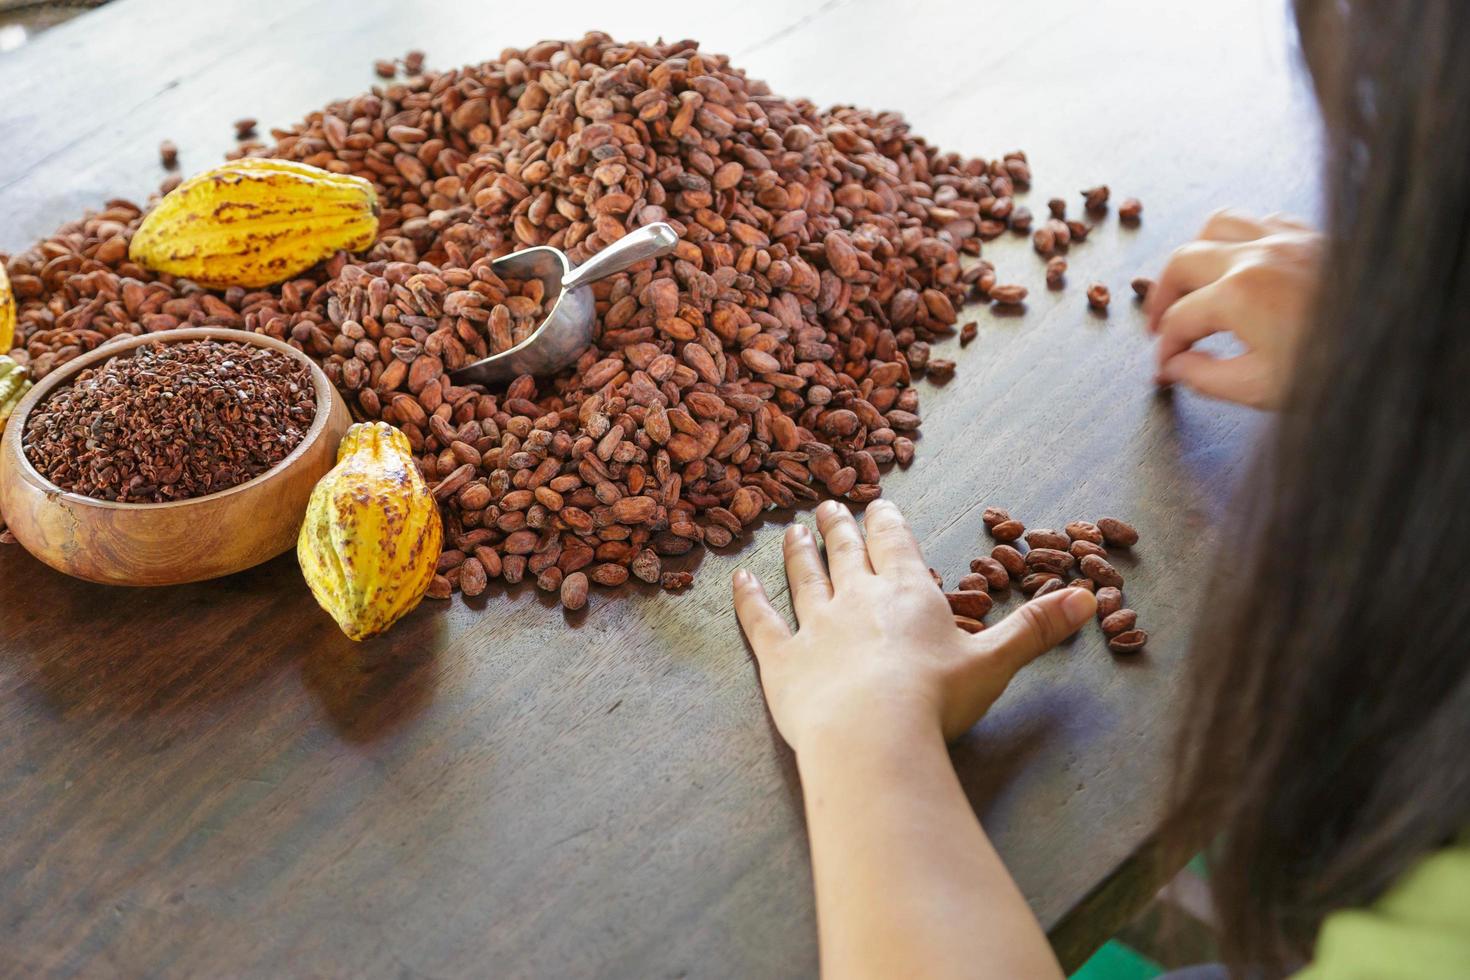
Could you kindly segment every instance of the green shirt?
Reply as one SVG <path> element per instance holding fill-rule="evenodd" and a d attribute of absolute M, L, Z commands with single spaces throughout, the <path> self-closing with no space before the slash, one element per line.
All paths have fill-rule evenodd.
<path fill-rule="evenodd" d="M 1470 837 L 1431 855 L 1410 869 L 1390 890 L 1369 908 L 1341 910 L 1328 916 L 1319 933 L 1312 964 L 1296 975 L 1296 980 L 1386 980 L 1470 977 Z"/>

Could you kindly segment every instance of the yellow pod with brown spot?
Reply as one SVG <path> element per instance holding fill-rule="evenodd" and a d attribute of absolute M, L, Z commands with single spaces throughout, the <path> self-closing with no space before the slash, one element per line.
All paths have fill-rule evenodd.
<path fill-rule="evenodd" d="M 3 431 L 15 409 L 32 387 L 26 368 L 7 355 L 0 354 L 0 431 Z M 3 275 L 3 266 L 0 266 L 0 275 Z"/>
<path fill-rule="evenodd" d="M 17 312 L 17 302 L 10 284 L 4 262 L 0 260 L 0 355 L 6 354 L 11 348 L 14 340 Z"/>
<path fill-rule="evenodd" d="M 363 251 L 375 242 L 378 230 L 379 201 L 371 182 L 282 159 L 246 158 L 205 171 L 181 183 L 149 212 L 130 241 L 129 257 L 151 271 L 177 275 L 211 288 L 262 287 L 288 280 L 340 250 Z"/>
<path fill-rule="evenodd" d="M 435 574 L 443 533 L 437 504 L 416 465 L 408 439 L 400 430 L 382 421 L 354 424 L 340 442 L 337 464 L 314 487 L 298 540 L 297 555 L 305 579 L 315 598 L 352 640 L 363 640 L 381 633 L 419 604 Z"/>

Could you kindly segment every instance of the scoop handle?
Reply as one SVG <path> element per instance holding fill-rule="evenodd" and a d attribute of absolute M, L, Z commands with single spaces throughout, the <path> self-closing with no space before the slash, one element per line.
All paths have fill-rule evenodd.
<path fill-rule="evenodd" d="M 662 221 L 635 229 L 574 269 L 563 278 L 563 289 L 568 291 L 623 271 L 637 263 L 662 256 L 672 251 L 678 243 L 678 234 L 672 226 Z"/>

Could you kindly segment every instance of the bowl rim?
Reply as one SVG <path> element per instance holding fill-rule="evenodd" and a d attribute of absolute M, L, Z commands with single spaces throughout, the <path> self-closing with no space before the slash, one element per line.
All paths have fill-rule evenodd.
<path fill-rule="evenodd" d="M 34 386 L 9 419 L 8 433 L 14 435 L 14 450 L 21 467 L 20 476 L 37 484 L 50 499 L 60 499 L 75 505 L 121 511 L 159 511 L 211 502 L 258 487 L 283 473 L 320 439 L 329 422 L 337 393 L 321 367 L 303 352 L 275 338 L 240 329 L 223 327 L 180 327 L 167 330 L 130 336 L 126 339 L 111 339 L 49 373 Z M 25 450 L 24 428 L 30 414 L 53 391 L 67 383 L 83 370 L 130 350 L 156 343 L 172 343 L 206 339 L 242 342 L 278 351 L 308 366 L 316 394 L 316 412 L 311 425 L 290 453 L 264 472 L 235 486 L 208 494 L 179 500 L 156 502 L 123 502 L 106 500 L 63 489 L 42 475 L 31 463 Z"/>

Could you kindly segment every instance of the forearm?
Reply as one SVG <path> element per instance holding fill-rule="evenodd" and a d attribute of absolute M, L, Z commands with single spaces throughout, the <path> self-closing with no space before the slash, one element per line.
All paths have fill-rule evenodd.
<path fill-rule="evenodd" d="M 1062 975 L 1041 928 L 984 833 L 961 788 L 939 730 L 898 731 L 875 721 L 815 737 L 799 758 L 812 851 L 823 970 L 828 978 L 915 976 L 924 977 L 1058 977 Z"/>

